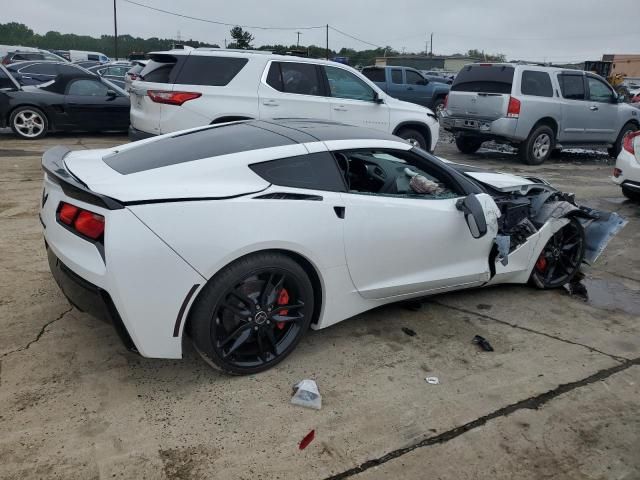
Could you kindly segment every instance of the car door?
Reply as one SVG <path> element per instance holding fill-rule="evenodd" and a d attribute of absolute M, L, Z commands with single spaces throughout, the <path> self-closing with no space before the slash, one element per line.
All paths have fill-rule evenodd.
<path fill-rule="evenodd" d="M 366 127 L 385 131 L 389 131 L 389 109 L 387 105 L 378 101 L 376 91 L 366 82 L 351 72 L 344 68 L 325 65 L 321 67 L 327 83 L 330 97 L 331 111 L 331 119 L 337 122 Z"/>
<path fill-rule="evenodd" d="M 586 98 L 584 75 L 581 73 L 564 73 L 557 76 L 562 95 L 562 123 L 558 140 L 568 142 L 582 142 L 587 141 L 586 130 L 586 122 L 589 117 L 590 110 Z"/>
<path fill-rule="evenodd" d="M 497 230 L 497 206 L 487 194 L 478 195 L 486 214 L 488 233 L 479 239 L 473 238 L 462 212 L 455 205 L 465 194 L 452 185 L 445 175 L 428 165 L 415 154 L 410 152 L 372 149 L 336 152 L 338 162 L 350 167 L 341 167 L 349 180 L 347 193 L 343 193 L 344 210 L 344 239 L 348 268 L 355 286 L 362 296 L 369 299 L 396 297 L 481 285 L 490 279 L 489 257 Z M 358 163 L 367 157 L 375 159 L 373 165 L 379 160 L 386 162 L 381 168 L 388 180 L 394 164 L 399 176 L 393 180 L 396 184 L 392 190 L 385 186 L 387 193 L 377 192 L 358 179 L 365 172 Z M 409 177 L 404 178 L 406 168 L 442 185 L 446 190 L 437 194 L 414 194 L 409 187 Z"/>
<path fill-rule="evenodd" d="M 122 114 L 128 111 L 128 100 L 124 97 L 117 94 L 110 96 L 108 87 L 98 79 L 79 78 L 70 82 L 65 92 L 65 102 L 68 114 L 73 123 L 83 130 L 105 130 L 122 128 Z M 115 124 L 116 120 L 120 124 Z"/>
<path fill-rule="evenodd" d="M 403 69 L 399 68 L 391 68 L 387 70 L 388 77 L 387 80 L 387 93 L 391 96 L 398 99 L 405 99 L 406 90 Z"/>
<path fill-rule="evenodd" d="M 405 99 L 413 103 L 428 107 L 432 106 L 432 93 L 433 87 L 429 85 L 429 81 L 416 71 L 407 69 L 405 71 L 405 81 L 406 95 Z"/>
<path fill-rule="evenodd" d="M 585 132 L 590 141 L 603 142 L 614 142 L 618 134 L 618 108 L 617 95 L 609 85 L 595 76 L 587 75 L 586 77 L 589 114 L 586 119 Z"/>
<path fill-rule="evenodd" d="M 331 118 L 329 100 L 326 96 L 324 86 L 318 66 L 312 63 L 288 61 L 271 61 L 266 67 L 258 89 L 259 103 L 259 117 L 263 119 L 284 118 L 306 118 L 327 120 Z"/>

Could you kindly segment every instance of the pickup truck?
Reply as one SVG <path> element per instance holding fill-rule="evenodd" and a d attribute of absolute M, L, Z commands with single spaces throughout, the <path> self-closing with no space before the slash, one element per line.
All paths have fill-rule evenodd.
<path fill-rule="evenodd" d="M 431 109 L 437 113 L 442 110 L 445 102 L 445 98 L 449 92 L 449 85 L 439 82 L 431 81 L 418 71 L 412 68 L 395 66 L 380 67 L 370 66 L 362 69 L 362 74 L 391 96 L 397 99 L 421 105 Z"/>

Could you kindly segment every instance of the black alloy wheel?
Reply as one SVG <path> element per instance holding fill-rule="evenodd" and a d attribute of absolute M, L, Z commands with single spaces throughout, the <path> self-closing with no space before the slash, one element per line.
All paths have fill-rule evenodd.
<path fill-rule="evenodd" d="M 308 328 L 313 312 L 313 291 L 311 283 L 303 269 L 292 259 L 283 255 L 266 253 L 250 257 L 229 266 L 213 282 L 201 301 L 194 309 L 192 333 L 197 350 L 212 365 L 232 374 L 248 374 L 263 371 L 277 364 L 293 350 Z"/>
<path fill-rule="evenodd" d="M 572 218 L 569 223 L 556 232 L 549 240 L 543 249 L 534 267 L 531 277 L 532 283 L 539 288 L 546 289 L 557 288 L 570 282 L 579 270 L 581 264 L 584 257 L 585 247 L 584 229 L 577 219 Z"/>

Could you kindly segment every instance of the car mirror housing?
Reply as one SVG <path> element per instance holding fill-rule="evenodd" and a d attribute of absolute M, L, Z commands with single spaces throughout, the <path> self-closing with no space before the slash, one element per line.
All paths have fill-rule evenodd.
<path fill-rule="evenodd" d="M 472 236 L 477 239 L 482 238 L 487 232 L 487 225 L 483 207 L 475 194 L 471 194 L 466 197 L 457 201 L 456 206 L 457 209 L 463 212 L 469 229 Z"/>
<path fill-rule="evenodd" d="M 106 95 L 109 97 L 116 97 L 117 95 L 117 93 L 113 90 L 108 90 Z"/>
<path fill-rule="evenodd" d="M 383 104 L 384 102 L 385 101 L 381 98 L 380 97 L 378 92 L 374 90 L 373 91 L 373 102 L 377 104 Z"/>

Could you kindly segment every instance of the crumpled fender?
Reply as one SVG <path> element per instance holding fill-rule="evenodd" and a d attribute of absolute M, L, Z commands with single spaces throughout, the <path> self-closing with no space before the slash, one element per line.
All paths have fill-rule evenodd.
<path fill-rule="evenodd" d="M 579 219 L 585 231 L 585 255 L 583 261 L 589 265 L 592 265 L 602 253 L 611 239 L 628 223 L 627 219 L 614 212 L 598 210 L 583 206 L 579 207 L 567 201 L 556 201 L 546 203 L 541 206 L 533 220 L 537 224 L 543 224 L 551 218 L 574 217 Z"/>

